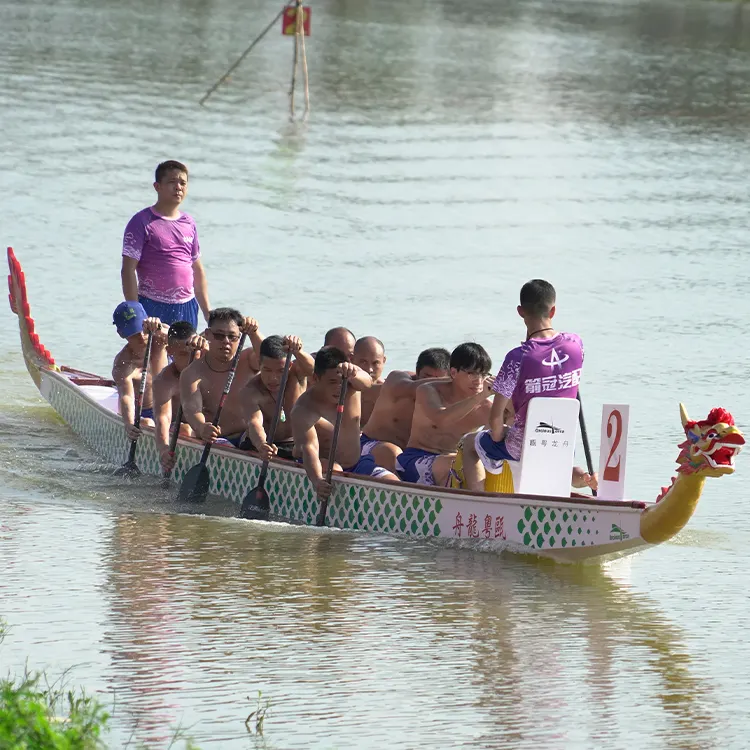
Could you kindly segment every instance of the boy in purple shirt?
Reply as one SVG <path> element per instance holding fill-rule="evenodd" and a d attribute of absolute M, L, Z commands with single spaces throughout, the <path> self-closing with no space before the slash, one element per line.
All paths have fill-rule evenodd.
<path fill-rule="evenodd" d="M 518 313 L 524 320 L 527 331 L 527 340 L 507 354 L 492 387 L 495 394 L 489 420 L 490 428 L 468 436 L 464 443 L 464 474 L 469 490 L 483 490 L 486 472 L 497 473 L 502 472 L 503 462 L 520 460 L 527 411 L 530 400 L 536 396 L 576 398 L 583 364 L 583 344 L 578 334 L 556 332 L 551 322 L 555 314 L 556 293 L 552 285 L 543 280 L 537 279 L 525 283 L 521 290 Z M 588 486 L 596 489 L 597 479 L 576 466 L 573 470 L 572 484 L 576 487 Z M 511 427 L 504 425 L 504 414 L 510 406 L 515 416 Z"/>
<path fill-rule="evenodd" d="M 178 210 L 187 193 L 188 185 L 188 171 L 186 166 L 176 161 L 165 161 L 156 167 L 154 187 L 158 197 L 154 205 L 139 212 L 130 220 L 125 230 L 122 253 L 122 287 L 125 300 L 139 300 L 150 317 L 157 317 L 168 324 L 181 320 L 189 321 L 197 330 L 199 305 L 206 321 L 210 310 L 205 273 L 200 258 L 200 249 L 195 223 L 192 217 Z"/>

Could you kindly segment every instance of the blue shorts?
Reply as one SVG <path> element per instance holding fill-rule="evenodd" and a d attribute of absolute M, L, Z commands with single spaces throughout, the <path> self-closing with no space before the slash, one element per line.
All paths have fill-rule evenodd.
<path fill-rule="evenodd" d="M 215 446 L 227 445 L 231 445 L 232 447 L 239 448 L 242 443 L 245 436 L 244 432 L 235 435 L 225 436 L 219 437 L 214 443 Z"/>
<path fill-rule="evenodd" d="M 366 434 L 362 433 L 360 439 L 361 456 L 366 456 L 370 454 L 372 450 L 380 441 L 369 438 Z"/>
<path fill-rule="evenodd" d="M 153 408 L 151 407 L 147 408 L 143 408 L 141 411 L 141 416 L 140 414 L 141 419 L 147 418 L 150 419 L 154 419 Z"/>
<path fill-rule="evenodd" d="M 374 458 L 370 455 L 363 455 L 354 466 L 344 469 L 345 472 L 364 476 L 379 477 L 391 473 L 386 469 L 376 464 Z"/>
<path fill-rule="evenodd" d="M 183 303 L 165 303 L 153 300 L 139 295 L 138 300 L 141 303 L 149 317 L 157 317 L 164 323 L 170 325 L 175 322 L 180 321 L 186 321 L 192 324 L 196 331 L 198 326 L 198 316 L 199 306 L 195 298 Z"/>
<path fill-rule="evenodd" d="M 436 485 L 432 469 L 434 462 L 440 454 L 431 453 L 431 452 L 416 448 L 408 448 L 396 457 L 396 472 L 403 481 L 432 486 Z"/>
<path fill-rule="evenodd" d="M 496 474 L 502 473 L 503 467 L 505 461 L 517 461 L 517 459 L 508 452 L 505 441 L 494 441 L 490 430 L 482 430 L 476 435 L 474 444 L 477 454 L 486 470 L 491 473 Z"/>

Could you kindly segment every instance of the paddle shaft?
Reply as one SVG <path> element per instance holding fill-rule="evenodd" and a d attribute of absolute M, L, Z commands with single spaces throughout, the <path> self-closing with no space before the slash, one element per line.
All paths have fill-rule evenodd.
<path fill-rule="evenodd" d="M 583 412 L 583 408 L 580 393 L 577 393 L 577 398 L 579 402 L 579 421 L 583 446 L 587 465 L 587 470 L 590 475 L 593 476 L 594 472 L 590 446 Z M 592 495 L 597 497 L 597 491 L 592 488 Z"/>
<path fill-rule="evenodd" d="M 331 443 L 325 481 L 330 484 L 332 479 L 333 468 L 335 461 L 337 443 L 344 411 L 344 404 L 348 383 L 347 379 L 342 377 L 342 382 L 341 391 L 337 408 L 337 413 Z M 319 514 L 316 521 L 316 526 L 324 526 L 327 512 L 328 498 L 321 499 Z"/>
<path fill-rule="evenodd" d="M 229 371 L 226 383 L 219 402 L 212 424 L 219 425 L 220 418 L 223 407 L 232 385 L 235 375 L 239 360 L 247 335 L 243 332 L 240 339 L 237 350 L 233 358 Z M 199 463 L 205 466 L 213 443 L 206 443 Z"/>
<path fill-rule="evenodd" d="M 142 372 L 137 399 L 135 405 L 134 426 L 137 430 L 140 426 L 140 423 L 149 365 L 153 339 L 153 333 L 149 331 L 145 352 Z M 133 464 L 135 460 L 137 442 L 137 438 L 131 440 L 131 442 L 127 464 Z"/>
<path fill-rule="evenodd" d="M 290 350 L 287 354 L 279 389 L 274 417 L 267 438 L 267 444 L 273 444 L 283 408 L 285 392 L 292 360 L 293 354 Z M 256 492 L 263 489 L 267 474 L 269 461 L 265 460 L 262 465 L 258 486 Z"/>

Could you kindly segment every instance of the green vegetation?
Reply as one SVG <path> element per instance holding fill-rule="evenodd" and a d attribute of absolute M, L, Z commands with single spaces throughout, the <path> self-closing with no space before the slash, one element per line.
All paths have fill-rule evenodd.
<path fill-rule="evenodd" d="M 259 689 L 258 693 L 256 709 L 249 714 L 245 721 L 245 726 L 250 734 L 263 735 L 263 726 L 266 715 L 270 708 L 270 699 L 262 699 L 262 693 Z M 255 725 L 254 730 L 250 727 L 253 720 Z M 253 702 L 248 695 L 248 701 Z"/>
<path fill-rule="evenodd" d="M 64 677 L 50 686 L 42 672 L 27 672 L 21 677 L 8 676 L 0 679 L 0 750 L 94 750 L 105 747 L 101 738 L 109 717 L 105 710 L 94 698 L 87 696 L 85 692 L 66 689 Z M 7 631 L 7 625 L 0 619 L 0 643 Z"/>

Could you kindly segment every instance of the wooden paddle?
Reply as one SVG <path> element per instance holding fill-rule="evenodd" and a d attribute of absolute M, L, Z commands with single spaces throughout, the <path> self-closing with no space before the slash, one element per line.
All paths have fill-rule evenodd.
<path fill-rule="evenodd" d="M 583 408 L 580 393 L 577 393 L 577 398 L 579 402 L 579 422 L 581 431 L 581 435 L 587 466 L 587 472 L 593 477 L 594 472 L 590 447 L 583 411 Z M 597 496 L 597 491 L 592 488 L 591 490 L 593 496 Z"/>
<path fill-rule="evenodd" d="M 344 404 L 348 383 L 346 378 L 342 376 L 342 382 L 341 391 L 337 408 L 337 414 L 331 444 L 326 475 L 325 479 L 327 483 L 331 483 L 333 468 L 335 461 L 336 451 L 339 433 L 344 411 Z M 316 521 L 316 526 L 320 527 L 325 526 L 328 502 L 329 498 L 322 498 L 320 502 L 319 512 Z"/>
<path fill-rule="evenodd" d="M 176 445 L 178 441 L 180 429 L 183 419 L 183 411 L 182 402 L 180 398 L 180 405 L 177 413 L 175 430 L 170 439 L 169 448 L 170 456 L 174 458 L 176 449 Z M 172 471 L 171 469 L 164 473 L 164 486 L 168 487 Z M 194 350 L 190 356 L 189 364 L 191 364 L 194 360 L 196 353 Z"/>
<path fill-rule="evenodd" d="M 213 443 L 207 443 L 204 448 L 199 463 L 191 468 L 186 475 L 180 488 L 178 497 L 181 502 L 201 502 L 205 500 L 210 482 L 210 475 L 206 465 Z M 213 424 L 218 425 L 223 407 L 233 382 L 242 349 L 248 334 L 243 332 L 229 370 L 227 380 L 214 417 Z"/>
<path fill-rule="evenodd" d="M 143 402 L 148 374 L 153 337 L 153 333 L 149 331 L 147 342 L 138 394 L 135 405 L 134 426 L 138 430 L 140 424 Z M 120 476 L 126 475 L 133 476 L 139 476 L 141 473 L 136 464 L 135 459 L 137 443 L 138 437 L 131 440 L 129 453 L 127 461 L 121 467 L 116 470 L 115 475 Z"/>
<path fill-rule="evenodd" d="M 270 499 L 264 488 L 268 470 L 269 461 L 265 460 L 262 465 L 258 485 L 248 491 L 243 501 L 240 513 L 240 517 L 244 519 L 268 520 L 270 509 Z M 267 437 L 267 443 L 273 444 L 283 408 L 284 396 L 293 355 L 290 349 L 287 354 L 280 384 L 275 413 L 271 427 Z"/>

